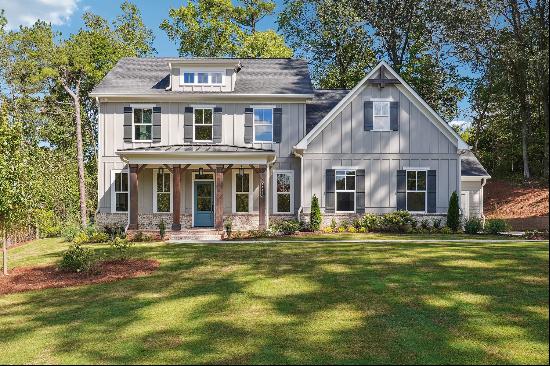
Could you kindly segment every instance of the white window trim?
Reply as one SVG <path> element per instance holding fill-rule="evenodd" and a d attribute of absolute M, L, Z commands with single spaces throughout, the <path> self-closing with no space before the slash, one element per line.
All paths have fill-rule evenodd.
<path fill-rule="evenodd" d="M 153 169 L 153 212 L 156 213 L 164 213 L 168 214 L 173 212 L 173 193 L 174 189 L 173 184 L 173 176 L 171 172 L 167 169 L 163 169 L 164 172 L 169 174 L 170 176 L 170 210 L 167 212 L 160 212 L 158 211 L 157 202 L 157 175 L 160 169 Z"/>
<path fill-rule="evenodd" d="M 274 130 L 273 126 L 274 120 L 274 110 L 275 106 L 252 106 L 253 110 L 253 142 L 256 143 L 273 143 L 273 138 Z M 255 110 L 258 109 L 271 109 L 272 111 L 271 136 L 271 140 L 269 141 L 260 141 L 256 140 L 256 136 L 255 131 L 256 127 L 255 116 Z M 267 126 L 270 124 L 258 124 L 261 126 Z"/>
<path fill-rule="evenodd" d="M 116 193 L 125 193 L 123 192 L 116 192 L 115 183 L 115 177 L 117 173 L 125 173 L 127 174 L 128 182 L 128 191 L 125 192 L 128 194 L 128 208 L 130 205 L 130 190 L 129 173 L 128 169 L 112 169 L 111 172 L 111 213 L 128 213 L 129 211 L 130 210 L 124 211 L 117 211 L 116 208 Z"/>
<path fill-rule="evenodd" d="M 132 142 L 139 143 L 148 143 L 153 142 L 153 109 L 156 105 L 145 105 L 133 104 L 131 105 L 132 109 Z M 136 126 L 134 117 L 134 113 L 135 109 L 151 109 L 151 139 L 147 140 L 139 140 L 135 139 L 135 126 Z M 150 124 L 145 124 L 141 123 L 137 125 L 148 125 Z M 143 118 L 142 116 L 142 120 L 143 122 Z"/>
<path fill-rule="evenodd" d="M 213 130 L 214 108 L 210 106 L 194 106 L 193 109 L 193 142 L 201 142 L 212 143 L 213 141 Z M 206 126 L 210 125 L 212 132 L 211 134 L 212 138 L 211 140 L 196 140 L 195 137 L 195 125 L 196 127 L 195 120 L 195 114 L 197 109 L 203 110 L 210 109 L 212 112 L 212 119 L 211 124 L 203 124 L 200 126 Z"/>
<path fill-rule="evenodd" d="M 184 69 L 182 68 L 180 72 L 180 85 L 183 86 L 221 86 L 225 85 L 225 79 L 226 75 L 224 70 L 214 70 L 192 69 Z M 198 73 L 208 73 L 208 83 L 198 83 Z M 185 83 L 184 78 L 185 73 L 193 73 L 194 75 L 193 83 Z M 216 73 L 221 73 L 221 83 L 212 83 L 212 74 Z"/>
<path fill-rule="evenodd" d="M 343 169 L 339 169 L 337 170 L 349 172 L 347 171 L 353 171 L 355 174 L 355 189 L 353 190 L 338 190 L 336 187 L 336 178 L 337 174 L 335 169 L 335 188 L 334 203 L 335 213 L 355 213 L 356 211 L 356 197 L 357 179 L 356 181 L 357 175 L 357 169 L 344 168 Z M 338 205 L 337 202 L 337 198 L 338 192 L 346 193 L 352 192 L 354 193 L 353 204 L 353 211 L 338 211 L 337 209 Z"/>
<path fill-rule="evenodd" d="M 371 100 L 373 103 L 373 130 L 371 131 L 378 132 L 385 132 L 392 131 L 391 128 L 391 102 L 394 100 L 382 98 L 372 98 Z M 386 115 L 375 115 L 375 112 L 374 103 L 378 103 L 382 102 L 384 103 L 388 103 L 388 112 L 389 114 L 387 116 L 389 120 L 389 128 L 387 129 L 374 129 L 374 118 L 377 117 L 386 117 Z"/>
<path fill-rule="evenodd" d="M 254 178 L 252 169 L 244 169 L 244 173 L 249 175 L 249 181 L 248 204 L 248 212 L 237 212 L 236 209 L 236 176 L 239 172 L 239 169 L 233 169 L 232 172 L 232 213 L 237 215 L 242 214 L 248 214 L 253 212 L 253 180 Z"/>
<path fill-rule="evenodd" d="M 423 168 L 405 167 L 404 169 L 406 173 L 405 174 L 406 183 L 405 186 L 406 190 L 405 191 L 406 203 L 405 208 L 406 208 L 408 212 L 415 214 L 423 214 L 427 213 L 427 202 L 428 192 L 427 188 L 428 184 L 428 172 L 429 168 Z M 422 191 L 423 190 L 418 191 L 418 190 L 413 191 L 408 189 L 408 172 L 411 171 L 416 171 L 414 172 L 424 171 L 426 174 L 425 189 Z M 408 208 L 408 194 L 409 192 L 424 192 L 425 194 L 425 206 L 423 211 L 409 211 Z M 417 184 L 418 186 L 418 181 Z"/>
<path fill-rule="evenodd" d="M 294 214 L 294 171 L 290 170 L 273 170 L 273 212 L 276 214 Z M 277 193 L 277 174 L 286 174 L 290 176 L 290 212 L 281 212 L 278 210 L 277 199 L 279 194 L 289 194 L 285 192 Z"/>

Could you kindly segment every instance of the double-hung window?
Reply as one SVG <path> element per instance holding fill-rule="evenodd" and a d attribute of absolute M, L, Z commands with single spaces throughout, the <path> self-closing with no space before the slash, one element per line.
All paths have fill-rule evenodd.
<path fill-rule="evenodd" d="M 210 74 L 211 78 L 211 84 L 222 84 L 222 73 L 220 72 L 214 72 Z"/>
<path fill-rule="evenodd" d="M 427 186 L 426 182 L 427 170 L 407 170 L 406 174 L 407 180 L 406 203 L 407 211 L 414 212 L 426 212 L 426 201 L 427 197 L 426 186 Z"/>
<path fill-rule="evenodd" d="M 234 213 L 247 213 L 252 211 L 252 170 L 243 170 L 241 175 L 241 169 L 238 170 L 233 170 L 233 195 L 232 204 Z"/>
<path fill-rule="evenodd" d="M 335 178 L 336 208 L 336 212 L 355 212 L 355 184 L 356 174 L 355 170 L 335 170 Z"/>
<path fill-rule="evenodd" d="M 390 101 L 373 101 L 373 130 L 386 131 L 391 129 L 390 122 Z"/>
<path fill-rule="evenodd" d="M 114 171 L 112 178 L 114 187 L 112 198 L 112 212 L 127 212 L 129 205 L 128 175 L 127 171 Z"/>
<path fill-rule="evenodd" d="M 197 74 L 197 82 L 200 84 L 208 84 L 209 82 L 208 77 L 208 73 L 204 72 L 200 72 L 198 73 Z"/>
<path fill-rule="evenodd" d="M 273 204 L 275 213 L 293 213 L 294 209 L 293 200 L 293 171 L 274 171 L 274 191 L 275 195 Z"/>
<path fill-rule="evenodd" d="M 171 173 L 164 169 L 154 169 L 154 195 L 153 200 L 154 212 L 159 213 L 168 213 L 172 211 L 172 186 Z"/>
<path fill-rule="evenodd" d="M 194 108 L 194 141 L 205 142 L 212 142 L 213 138 L 213 108 Z"/>
<path fill-rule="evenodd" d="M 273 141 L 273 108 L 254 108 L 254 141 L 257 142 L 268 142 L 268 143 Z"/>
<path fill-rule="evenodd" d="M 152 141 L 152 108 L 134 108 L 133 111 L 134 135 L 134 141 Z"/>
<path fill-rule="evenodd" d="M 193 72 L 186 72 L 182 75 L 184 75 L 184 84 L 194 84 L 195 80 L 195 73 Z"/>

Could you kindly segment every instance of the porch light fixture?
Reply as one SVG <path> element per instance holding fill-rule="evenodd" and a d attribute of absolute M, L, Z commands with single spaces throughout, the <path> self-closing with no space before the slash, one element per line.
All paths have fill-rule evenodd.
<path fill-rule="evenodd" d="M 238 172 L 239 176 L 242 176 L 240 177 L 244 176 L 244 170 L 242 166 L 243 165 L 241 165 Z"/>
<path fill-rule="evenodd" d="M 204 172 L 202 167 L 200 167 L 199 170 L 199 176 L 202 176 Z"/>

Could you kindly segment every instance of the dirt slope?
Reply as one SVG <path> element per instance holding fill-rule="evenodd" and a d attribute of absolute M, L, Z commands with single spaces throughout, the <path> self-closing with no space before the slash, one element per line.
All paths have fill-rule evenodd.
<path fill-rule="evenodd" d="M 549 200 L 549 192 L 548 187 L 534 186 L 523 186 L 514 184 L 504 181 L 490 179 L 485 188 L 485 196 L 484 207 L 485 215 L 489 218 L 503 218 L 510 222 L 513 228 L 518 230 L 529 229 L 540 229 L 548 230 Z"/>

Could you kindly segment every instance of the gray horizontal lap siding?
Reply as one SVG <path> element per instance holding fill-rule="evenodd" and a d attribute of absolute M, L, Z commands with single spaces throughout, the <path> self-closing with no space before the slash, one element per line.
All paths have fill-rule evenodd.
<path fill-rule="evenodd" d="M 450 195 L 459 185 L 457 148 L 412 102 L 394 86 L 387 86 L 383 89 L 376 86 L 368 86 L 339 113 L 310 144 L 304 155 L 304 203 L 304 208 L 308 212 L 312 195 L 316 194 L 321 199 L 321 207 L 325 206 L 324 188 L 326 169 L 337 167 L 354 167 L 365 170 L 365 197 L 366 211 L 382 213 L 395 210 L 397 206 L 396 197 L 397 171 L 406 167 L 424 167 L 437 171 L 436 209 L 438 213 L 446 212 Z M 364 102 L 373 98 L 381 98 L 399 102 L 399 131 L 364 131 Z"/>

